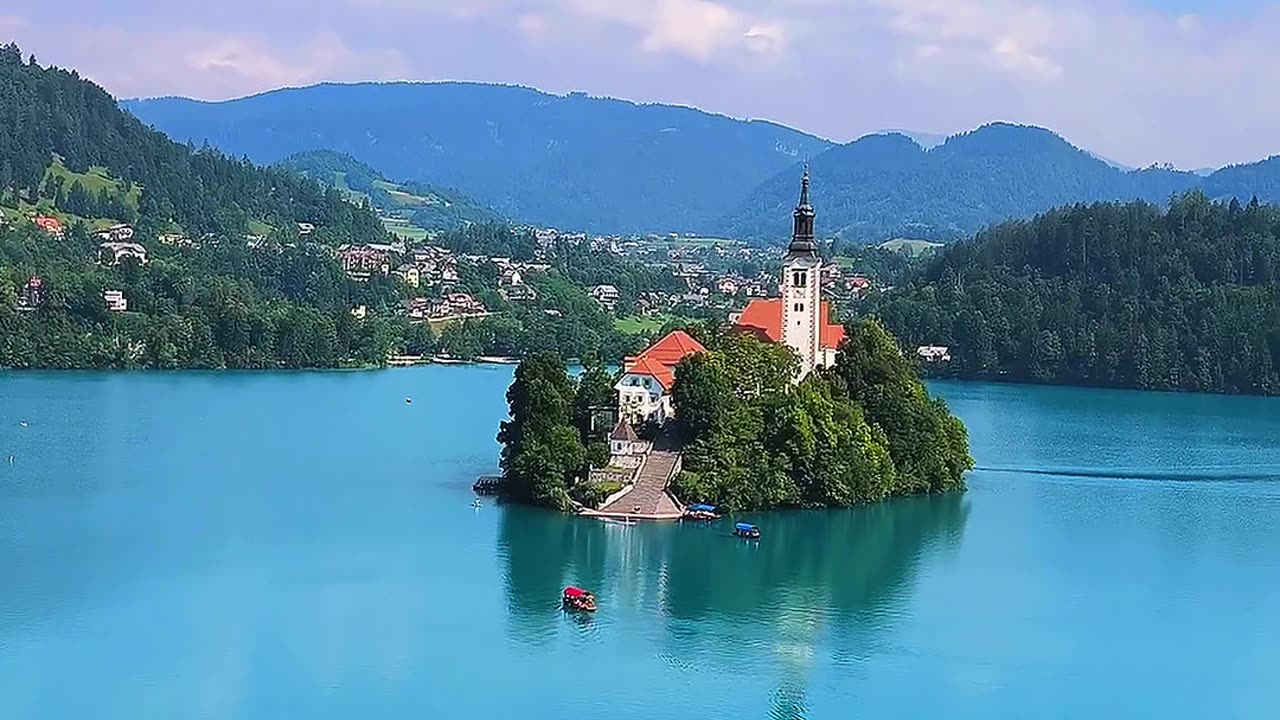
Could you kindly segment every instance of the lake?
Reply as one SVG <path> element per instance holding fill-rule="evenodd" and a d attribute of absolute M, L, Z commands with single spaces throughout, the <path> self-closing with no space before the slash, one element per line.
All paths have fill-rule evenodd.
<path fill-rule="evenodd" d="M 726 526 L 616 525 L 489 503 L 472 509 L 471 480 L 497 468 L 496 432 L 511 367 L 434 367 L 374 372 L 0 374 L 0 691 L 7 718 L 369 718 L 390 717 L 1027 718 L 1272 718 L 1280 699 L 1280 400 L 958 383 L 932 385 L 967 423 L 977 465 L 964 495 L 907 500 L 849 511 L 750 514 L 765 532 L 760 544 L 736 541 Z M 571 582 L 596 590 L 601 610 L 592 618 L 561 612 L 559 590 Z"/>

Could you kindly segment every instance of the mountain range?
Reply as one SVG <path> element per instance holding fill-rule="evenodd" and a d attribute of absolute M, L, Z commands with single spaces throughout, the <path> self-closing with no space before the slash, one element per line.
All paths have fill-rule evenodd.
<path fill-rule="evenodd" d="M 1010 218 L 1027 217 L 1059 205 L 1104 200 L 1145 200 L 1163 203 L 1176 194 L 1197 188 L 1213 198 L 1280 200 L 1280 157 L 1210 172 L 1189 172 L 1158 166 L 1134 171 L 1082 150 L 1047 129 L 998 122 L 950 137 L 885 131 L 843 145 L 766 121 L 736 119 L 691 108 L 571 95 L 559 96 L 521 87 L 456 83 L 318 84 L 220 102 L 170 98 L 125 101 L 126 109 L 181 142 L 210 143 L 231 154 L 270 164 L 297 152 L 325 149 L 346 153 L 389 177 L 455 188 L 508 217 L 532 223 L 599 232 L 694 232 L 779 241 L 786 237 L 803 161 L 809 159 L 821 235 L 871 241 L 902 237 L 947 241 Z"/>
<path fill-rule="evenodd" d="M 508 216 L 528 222 L 599 231 L 697 230 L 714 227 L 724 213 L 768 177 L 831 146 L 829 142 L 770 122 L 739 120 L 682 107 L 640 104 L 579 94 L 558 96 L 523 87 L 458 83 L 391 83 L 342 85 L 332 84 L 274 91 L 236 100 L 212 103 L 177 98 L 125 101 L 124 108 L 177 140 L 212 144 L 231 154 L 269 165 L 301 151 L 328 149 L 348 154 L 391 178 L 456 188 Z"/>

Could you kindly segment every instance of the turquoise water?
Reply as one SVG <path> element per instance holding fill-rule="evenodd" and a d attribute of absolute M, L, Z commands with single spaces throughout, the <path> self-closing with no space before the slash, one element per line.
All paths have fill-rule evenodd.
<path fill-rule="evenodd" d="M 968 493 L 837 512 L 760 514 L 764 542 L 744 545 L 720 527 L 620 526 L 489 504 L 473 510 L 469 483 L 496 465 L 495 433 L 511 368 L 433 367 L 369 373 L 231 374 L 0 374 L 0 690 L 6 718 L 678 717 L 977 718 L 1277 717 L 1280 695 L 1280 400 L 970 384 L 934 385 L 969 425 L 976 462 Z M 566 615 L 557 608 L 559 589 L 572 581 L 596 590 L 601 609 L 592 619 Z"/>

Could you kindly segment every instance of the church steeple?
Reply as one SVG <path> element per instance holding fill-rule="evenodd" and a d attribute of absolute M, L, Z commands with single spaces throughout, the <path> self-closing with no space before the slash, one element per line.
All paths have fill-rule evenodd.
<path fill-rule="evenodd" d="M 788 249 L 788 256 L 816 256 L 817 248 L 814 238 L 815 212 L 810 202 L 809 197 L 810 178 L 808 166 L 806 162 L 802 178 L 801 191 L 799 201 L 793 213 L 793 236 Z"/>

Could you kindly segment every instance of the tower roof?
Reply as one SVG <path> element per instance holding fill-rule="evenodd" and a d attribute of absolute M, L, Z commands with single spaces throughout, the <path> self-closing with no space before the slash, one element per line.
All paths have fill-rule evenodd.
<path fill-rule="evenodd" d="M 807 162 L 802 177 L 800 197 L 793 214 L 793 235 L 788 250 L 788 256 L 817 256 L 817 247 L 814 237 L 815 218 L 816 214 L 809 198 L 810 178 Z"/>

